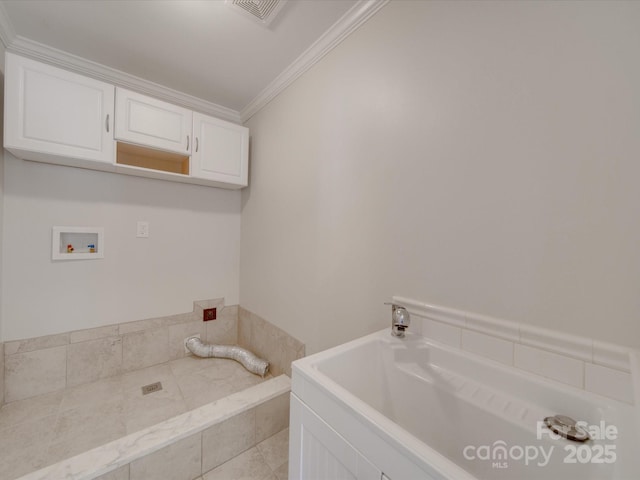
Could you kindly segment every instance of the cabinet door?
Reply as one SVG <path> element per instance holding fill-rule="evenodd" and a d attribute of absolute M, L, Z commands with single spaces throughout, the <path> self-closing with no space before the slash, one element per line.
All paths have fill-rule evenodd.
<path fill-rule="evenodd" d="M 246 127 L 197 113 L 193 113 L 194 148 L 192 158 L 192 176 L 223 183 L 241 186 L 248 186 L 248 149 L 249 131 Z"/>
<path fill-rule="evenodd" d="M 6 52 L 5 75 L 5 125 L 4 146 L 19 157 L 28 159 L 61 163 L 60 159 L 79 159 L 112 164 L 114 153 L 113 130 L 114 86 Z"/>
<path fill-rule="evenodd" d="M 289 480 L 381 480 L 382 472 L 369 462 L 365 457 L 303 403 L 293 394 L 291 394 L 290 423 Z"/>
<path fill-rule="evenodd" d="M 192 139 L 192 111 L 166 102 L 120 88 L 116 88 L 116 104 L 115 139 L 127 142 L 187 155 L 191 153 Z"/>

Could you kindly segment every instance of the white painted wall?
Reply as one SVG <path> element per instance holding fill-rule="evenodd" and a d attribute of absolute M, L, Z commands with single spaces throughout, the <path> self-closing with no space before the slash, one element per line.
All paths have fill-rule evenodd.
<path fill-rule="evenodd" d="M 222 297 L 230 304 L 238 303 L 240 224 L 240 192 L 22 161 L 5 151 L 4 216 L 2 282 L 3 341 L 24 338 L 191 311 L 193 300 Z M 52 225 L 73 226 L 103 226 L 105 233 L 105 258 L 101 260 L 51 261 L 51 229 Z M 150 238 L 136 239 L 136 223 L 139 219 L 150 222 Z"/>
<path fill-rule="evenodd" d="M 390 315 L 382 303 L 393 294 L 629 345 L 640 348 L 640 223 L 637 216 L 640 203 L 640 2 L 419 2 L 394 0 L 247 123 L 253 136 L 250 188 L 243 191 L 241 266 L 241 304 L 304 341 L 310 353 L 386 326 Z"/>

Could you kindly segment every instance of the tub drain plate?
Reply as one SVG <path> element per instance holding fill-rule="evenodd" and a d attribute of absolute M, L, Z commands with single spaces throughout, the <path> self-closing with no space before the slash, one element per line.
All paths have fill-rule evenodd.
<path fill-rule="evenodd" d="M 145 395 L 156 392 L 162 390 L 162 386 L 161 382 L 157 382 L 141 387 L 142 393 L 144 395 Z"/>

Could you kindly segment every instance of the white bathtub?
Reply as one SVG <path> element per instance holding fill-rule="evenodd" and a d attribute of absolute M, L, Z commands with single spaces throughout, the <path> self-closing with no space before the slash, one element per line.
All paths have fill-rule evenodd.
<path fill-rule="evenodd" d="M 293 364 L 290 463 L 290 479 L 335 478 L 381 478 L 382 472 L 391 480 L 422 478 L 471 479 L 640 479 L 638 412 L 636 407 L 555 382 L 410 334 L 404 339 L 393 338 L 386 329 L 349 343 L 297 361 Z M 540 423 L 545 417 L 562 413 L 586 423 L 596 438 L 582 444 L 560 438 L 550 439 L 550 431 Z"/>

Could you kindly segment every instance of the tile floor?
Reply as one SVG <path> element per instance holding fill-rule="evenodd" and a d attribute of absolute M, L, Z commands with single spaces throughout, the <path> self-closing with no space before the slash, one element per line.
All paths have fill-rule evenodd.
<path fill-rule="evenodd" d="M 204 359 L 190 356 L 107 379 L 7 404 L 0 409 L 0 478 L 10 480 L 149 426 L 261 382 L 263 379 L 250 373 L 235 361 L 224 359 Z M 265 462 L 265 452 L 282 450 L 276 445 L 278 434 L 250 450 L 256 458 L 251 465 L 258 465 L 260 458 Z M 214 472 L 225 466 L 249 471 L 242 461 L 232 464 L 233 459 L 204 476 L 203 480 L 223 478 Z M 158 381 L 162 383 L 162 390 L 142 396 L 141 387 Z M 267 465 L 272 476 L 280 466 L 271 461 Z M 267 476 L 263 478 L 280 480 L 287 477 Z"/>

